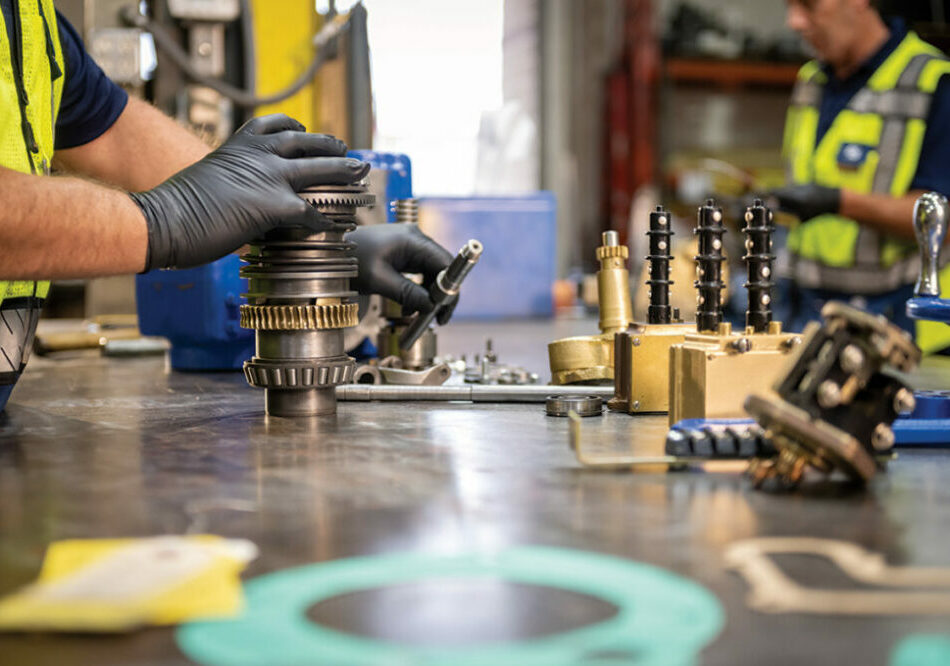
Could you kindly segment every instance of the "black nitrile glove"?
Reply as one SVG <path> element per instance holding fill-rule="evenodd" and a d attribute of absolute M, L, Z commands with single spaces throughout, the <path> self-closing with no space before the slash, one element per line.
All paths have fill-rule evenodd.
<path fill-rule="evenodd" d="M 319 231 L 327 229 L 328 220 L 295 193 L 313 186 L 332 184 L 349 184 L 364 178 L 370 166 L 358 160 L 344 158 L 347 146 L 333 137 L 307 133 L 300 123 L 284 115 L 276 114 L 250 120 L 219 148 L 150 191 L 129 194 L 142 210 L 148 226 L 148 247 L 145 269 L 192 267 L 218 259 L 281 224 L 302 225 Z"/>
<path fill-rule="evenodd" d="M 453 258 L 451 254 L 422 232 L 413 224 L 392 223 L 359 227 L 345 236 L 357 245 L 355 253 L 359 262 L 359 276 L 351 283 L 361 294 L 379 294 L 401 304 L 407 312 L 429 312 L 434 306 L 428 295 L 429 288 L 441 271 L 447 267 Z M 436 317 L 440 325 L 448 322 L 457 303 L 457 298 Z M 423 275 L 423 286 L 419 285 L 407 279 L 402 273 L 419 274 Z"/>
<path fill-rule="evenodd" d="M 837 188 L 833 188 L 812 184 L 806 185 L 795 185 L 775 190 L 771 193 L 778 201 L 780 209 L 795 215 L 803 222 L 823 214 L 839 214 L 841 202 L 841 191 Z"/>

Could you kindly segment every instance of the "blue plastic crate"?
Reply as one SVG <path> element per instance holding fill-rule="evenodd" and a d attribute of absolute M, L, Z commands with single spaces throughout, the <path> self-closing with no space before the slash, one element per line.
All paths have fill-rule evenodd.
<path fill-rule="evenodd" d="M 454 317 L 458 319 L 493 319 L 553 316 L 552 286 L 556 273 L 556 200 L 552 192 L 543 191 L 529 195 L 486 197 L 427 197 L 419 199 L 420 228 L 454 254 L 471 238 L 479 240 L 485 247 L 482 257 L 462 286 L 462 296 Z"/>

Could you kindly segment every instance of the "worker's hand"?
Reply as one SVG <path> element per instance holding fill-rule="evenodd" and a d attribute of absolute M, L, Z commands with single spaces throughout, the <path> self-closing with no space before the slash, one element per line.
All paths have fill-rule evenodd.
<path fill-rule="evenodd" d="M 452 262 L 452 255 L 412 224 L 393 223 L 359 227 L 345 236 L 358 245 L 355 253 L 359 262 L 359 274 L 353 284 L 361 294 L 378 294 L 400 303 L 407 312 L 429 312 L 434 306 L 427 292 L 440 272 Z M 457 302 L 457 298 L 438 315 L 438 324 L 448 323 Z M 404 277 L 402 273 L 421 274 L 423 278 L 423 286 L 419 285 Z"/>
<path fill-rule="evenodd" d="M 796 185 L 778 189 L 773 191 L 772 195 L 777 199 L 780 209 L 795 215 L 803 222 L 823 214 L 839 214 L 841 202 L 841 191 L 837 188 L 833 188 L 812 184 L 807 185 Z"/>
<path fill-rule="evenodd" d="M 333 224 L 295 193 L 310 187 L 329 184 L 349 184 L 364 178 L 370 166 L 358 160 L 345 158 L 346 145 L 333 137 L 308 133 L 300 123 L 284 115 L 271 115 L 250 120 L 219 148 L 151 190 L 130 195 L 144 213 L 148 228 L 148 246 L 145 269 L 193 267 L 224 256 L 280 224 L 300 225 L 323 231 Z"/>

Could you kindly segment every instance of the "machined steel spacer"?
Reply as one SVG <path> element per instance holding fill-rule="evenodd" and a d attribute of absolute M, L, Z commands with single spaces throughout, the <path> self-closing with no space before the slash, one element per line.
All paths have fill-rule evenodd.
<path fill-rule="evenodd" d="M 608 258 L 618 258 L 627 259 L 629 254 L 628 246 L 622 245 L 609 246 L 606 245 L 600 246 L 596 249 L 596 259 L 601 260 Z"/>
<path fill-rule="evenodd" d="M 355 326 L 359 323 L 358 312 L 358 303 L 341 303 L 339 304 L 309 305 L 242 305 L 240 309 L 240 324 L 242 328 L 261 330 L 316 330 L 337 329 Z"/>
<path fill-rule="evenodd" d="M 593 416 L 599 416 L 603 414 L 603 401 L 601 397 L 592 395 L 582 396 L 555 395 L 547 397 L 545 406 L 547 415 L 551 416 L 566 417 L 573 411 L 582 417 Z"/>

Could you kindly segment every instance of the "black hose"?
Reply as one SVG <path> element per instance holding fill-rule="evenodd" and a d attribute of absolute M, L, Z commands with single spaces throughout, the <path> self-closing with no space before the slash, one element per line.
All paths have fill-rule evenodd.
<path fill-rule="evenodd" d="M 348 29 L 350 23 L 329 23 L 314 38 L 316 48 L 313 58 L 308 66 L 292 84 L 283 90 L 269 95 L 258 97 L 251 91 L 238 88 L 216 78 L 200 73 L 193 67 L 190 57 L 178 43 L 176 39 L 161 26 L 139 12 L 136 6 L 126 5 L 119 12 L 125 22 L 152 34 L 157 46 L 162 49 L 172 62 L 193 80 L 216 91 L 231 100 L 240 107 L 251 108 L 277 103 L 291 97 L 312 81 L 316 73 L 328 58 L 327 54 L 336 37 Z"/>

